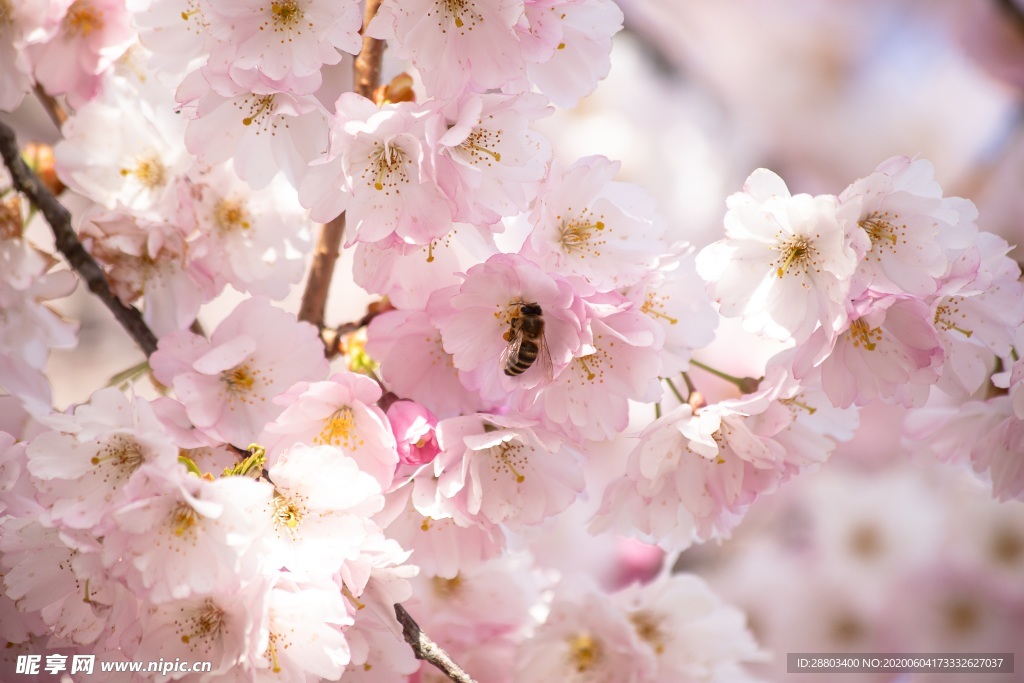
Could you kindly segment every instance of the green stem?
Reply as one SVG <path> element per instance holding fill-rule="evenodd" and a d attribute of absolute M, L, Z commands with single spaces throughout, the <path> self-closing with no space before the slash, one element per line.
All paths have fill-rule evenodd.
<path fill-rule="evenodd" d="M 686 403 L 686 401 L 678 390 L 670 378 L 664 378 L 664 380 L 668 385 L 671 390 L 675 396 L 679 401 L 682 404 Z"/>
<path fill-rule="evenodd" d="M 690 364 L 720 378 L 742 388 L 746 386 L 749 380 L 747 380 L 733 376 L 704 364 L 694 359 L 690 359 Z"/>
<path fill-rule="evenodd" d="M 660 402 L 654 404 L 655 413 L 656 419 L 660 418 L 662 414 L 661 406 Z"/>
<path fill-rule="evenodd" d="M 683 378 L 688 390 L 688 394 L 692 394 L 696 389 L 695 385 L 687 372 L 683 372 L 682 375 Z"/>

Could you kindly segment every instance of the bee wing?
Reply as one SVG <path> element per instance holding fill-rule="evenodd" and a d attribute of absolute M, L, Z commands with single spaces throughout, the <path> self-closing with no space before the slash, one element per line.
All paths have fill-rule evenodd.
<path fill-rule="evenodd" d="M 508 366 L 509 358 L 517 358 L 519 353 L 523 338 L 522 333 L 513 334 L 510 340 L 500 355 L 499 367 L 503 370 Z"/>
<path fill-rule="evenodd" d="M 539 351 L 536 363 L 539 367 L 543 377 L 546 382 L 550 382 L 553 378 L 553 364 L 551 358 L 550 353 L 546 339 L 546 335 L 542 333 L 538 340 Z"/>

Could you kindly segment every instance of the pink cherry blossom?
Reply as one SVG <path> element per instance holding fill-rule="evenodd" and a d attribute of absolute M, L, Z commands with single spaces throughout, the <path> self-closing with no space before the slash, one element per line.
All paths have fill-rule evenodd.
<path fill-rule="evenodd" d="M 272 495 L 271 485 L 244 477 L 224 477 L 211 482 L 187 475 L 181 467 L 167 474 L 149 467 L 133 480 L 125 492 L 129 500 L 112 513 L 112 524 L 103 530 L 103 556 L 112 573 L 137 593 L 156 603 L 238 589 L 242 582 L 254 578 L 259 571 L 266 547 L 263 537 L 270 529 L 270 520 L 258 517 L 259 510 L 268 505 Z"/>
<path fill-rule="evenodd" d="M 592 318 L 592 353 L 582 353 L 565 368 L 552 383 L 525 390 L 519 394 L 517 405 L 523 414 L 536 420 L 548 429 L 561 432 L 573 441 L 611 439 L 625 430 L 628 424 L 629 401 L 652 403 L 659 398 L 662 390 L 657 379 L 661 373 L 659 327 L 638 310 L 626 310 L 601 318 Z"/>
<path fill-rule="evenodd" d="M 992 495 L 999 500 L 1024 499 L 1024 436 L 1024 422 L 1014 414 L 1012 400 L 1005 395 L 983 401 L 971 401 L 954 408 L 929 408 L 914 412 L 907 419 L 905 433 L 914 448 L 949 462 L 967 464 L 983 478 L 991 481 Z"/>
<path fill-rule="evenodd" d="M 375 405 L 381 396 L 381 389 L 374 381 L 364 376 L 349 372 L 334 374 L 326 381 L 298 382 L 276 400 L 278 404 L 285 407 L 276 420 L 266 425 L 264 433 L 260 440 L 267 448 L 271 460 L 295 444 L 319 445 L 335 447 L 356 461 L 361 471 L 369 474 L 377 481 L 380 489 L 385 491 L 390 486 L 398 460 L 395 439 L 385 413 Z"/>
<path fill-rule="evenodd" d="M 336 586 L 327 581 L 299 584 L 283 574 L 268 596 L 265 622 L 261 624 L 259 641 L 260 657 L 255 666 L 255 680 L 268 682 L 282 680 L 304 681 L 318 678 L 337 679 L 350 659 L 350 651 L 342 629 L 353 621 Z"/>
<path fill-rule="evenodd" d="M 71 294 L 77 283 L 73 275 L 65 270 L 50 271 L 53 260 L 20 237 L 9 239 L 0 239 L 0 317 L 5 321 L 0 327 L 0 385 L 40 413 L 49 412 L 51 404 L 50 387 L 43 373 L 50 348 L 71 348 L 77 343 L 77 326 L 56 313 L 47 302 Z"/>
<path fill-rule="evenodd" d="M 243 86 L 213 74 L 205 77 L 194 71 L 180 86 L 177 97 L 188 117 L 185 139 L 186 147 L 204 164 L 215 165 L 233 158 L 236 173 L 255 189 L 263 189 L 280 172 L 294 187 L 300 183 L 310 162 L 322 157 L 327 151 L 327 115 L 319 101 L 309 94 L 295 95 L 277 90 L 274 86 L 256 81 Z"/>
<path fill-rule="evenodd" d="M 194 215 L 202 235 L 197 249 L 202 254 L 198 258 L 209 272 L 223 274 L 226 281 L 238 290 L 280 299 L 287 295 L 290 286 L 302 278 L 304 261 L 310 247 L 312 227 L 307 214 L 298 203 L 291 188 L 278 177 L 264 190 L 256 193 L 240 181 L 229 166 L 221 166 L 193 178 Z"/>
<path fill-rule="evenodd" d="M 541 309 L 544 321 L 544 334 L 554 376 L 561 372 L 591 339 L 583 302 L 570 282 L 564 278 L 546 273 L 531 261 L 516 255 L 499 254 L 468 270 L 462 286 L 438 291 L 428 304 L 427 313 L 440 331 L 445 351 L 451 354 L 454 367 L 472 375 L 462 378 L 467 387 L 480 391 L 485 398 L 497 400 L 517 387 L 533 387 L 549 381 L 544 375 L 543 362 L 537 362 L 518 377 L 507 376 L 501 362 L 502 352 L 508 347 L 511 322 L 522 303 L 536 303 Z"/>
<path fill-rule="evenodd" d="M 928 394 L 928 388 L 938 380 L 944 360 L 943 348 L 932 322 L 933 316 L 925 304 L 917 299 L 889 296 L 878 298 L 866 298 L 854 304 L 851 325 L 829 346 L 824 328 L 820 329 L 798 353 L 793 372 L 798 379 L 808 375 L 812 364 L 820 364 L 822 388 L 836 407 L 863 405 L 877 399 L 897 402 L 908 407 L 923 404 Z"/>
<path fill-rule="evenodd" d="M 422 245 L 404 243 L 394 234 L 383 240 L 373 243 L 361 242 L 356 245 L 353 269 L 353 281 L 369 292 L 386 296 L 397 309 L 423 309 L 433 290 L 460 283 L 462 272 L 497 252 L 492 232 L 469 224 L 457 223 L 442 237 Z"/>
<path fill-rule="evenodd" d="M 694 253 L 689 249 L 678 255 L 665 258 L 658 270 L 651 272 L 640 282 L 624 291 L 625 296 L 632 301 L 635 307 L 654 322 L 660 329 L 663 340 L 660 355 L 662 365 L 660 376 L 671 377 L 687 370 L 692 351 L 712 343 L 719 318 L 710 300 L 705 294 L 703 283 L 696 270 Z"/>
<path fill-rule="evenodd" d="M 552 113 L 544 97 L 533 93 L 511 95 L 470 93 L 442 107 L 428 124 L 426 136 L 436 155 L 434 162 L 438 184 L 455 205 L 455 220 L 489 226 L 505 216 L 511 216 L 528 209 L 537 186 L 544 176 L 551 154 L 550 143 L 529 128 L 531 122 Z"/>
<path fill-rule="evenodd" d="M 228 4 L 208 2 L 204 14 L 208 32 L 217 42 L 212 51 L 211 60 L 229 62 L 233 69 L 257 69 L 275 81 L 285 81 L 291 75 L 302 77 L 317 73 L 324 64 L 337 64 L 342 59 L 338 49 L 353 54 L 359 52 L 361 41 L 358 34 L 361 24 L 361 14 L 358 2 L 333 2 L 322 0 L 289 0 L 285 2 L 270 2 L 266 0 L 245 0 Z"/>
<path fill-rule="evenodd" d="M 111 580 L 99 560 L 96 544 L 78 545 L 88 541 L 83 535 L 44 525 L 39 519 L 7 517 L 0 521 L 0 547 L 4 577 L 3 585 L 6 596 L 15 601 L 21 611 L 40 613 L 50 632 L 57 637 L 81 644 L 92 644 L 108 636 L 113 605 L 134 605 L 134 599 L 127 591 Z"/>
<path fill-rule="evenodd" d="M 7 65 L 0 73 L 0 110 L 13 111 L 18 107 L 24 95 L 30 91 L 33 83 L 31 62 L 26 48 L 29 44 L 47 42 L 59 29 L 64 15 L 71 0 L 52 1 L 48 0 L 22 0 L 18 2 L 8 2 L 4 7 L 4 17 L 0 24 L 0 63 Z"/>
<path fill-rule="evenodd" d="M 635 629 L 640 640 L 649 647 L 654 656 L 655 672 L 648 680 L 659 683 L 670 683 L 683 680 L 734 680 L 742 663 L 766 659 L 747 628 L 745 615 L 739 610 L 724 603 L 701 578 L 689 574 L 663 575 L 646 585 L 635 584 L 612 596 L 612 600 L 620 606 Z"/>
<path fill-rule="evenodd" d="M 413 486 L 407 486 L 388 493 L 385 510 L 375 518 L 385 526 L 387 536 L 399 542 L 401 546 L 411 552 L 409 561 L 418 566 L 424 573 L 452 580 L 461 572 L 484 561 L 499 556 L 505 546 L 505 539 L 499 527 L 480 519 L 459 523 L 453 516 L 433 517 L 429 513 L 439 514 L 432 497 L 421 495 L 427 513 L 421 513 L 412 501 Z"/>
<path fill-rule="evenodd" d="M 396 438 L 399 460 L 402 464 L 416 466 L 430 463 L 437 455 L 439 451 L 435 432 L 438 420 L 431 412 L 421 405 L 412 401 L 402 400 L 394 403 L 389 407 L 386 414 Z"/>
<path fill-rule="evenodd" d="M 531 259 L 547 270 L 567 276 L 578 274 L 601 291 L 634 285 L 657 264 L 659 256 L 666 250 L 663 225 L 655 213 L 653 199 L 637 186 L 612 181 L 620 165 L 603 157 L 586 157 L 564 170 L 558 165 L 553 166 L 539 194 L 530 218 L 533 229 L 522 251 L 523 255 Z"/>
<path fill-rule="evenodd" d="M 812 426 L 803 428 L 807 440 L 788 432 L 804 411 L 790 410 L 789 405 L 799 406 L 799 385 L 783 375 L 775 375 L 756 393 L 693 410 L 686 402 L 652 422 L 643 432 L 628 459 L 626 476 L 609 484 L 591 527 L 595 531 L 613 530 L 638 532 L 657 541 L 665 547 L 686 549 L 691 543 L 727 537 L 757 498 L 775 491 L 780 484 L 806 467 L 820 462 L 828 455 L 819 448 L 835 443 L 824 439 Z"/>
<path fill-rule="evenodd" d="M 123 0 L 76 0 L 70 3 L 60 0 L 57 6 L 68 7 L 59 30 L 47 43 L 30 46 L 29 51 L 37 81 L 52 95 L 65 95 L 72 106 L 78 107 L 95 97 L 101 89 L 101 76 L 128 48 L 135 40 L 135 33 L 130 24 L 130 17 Z"/>
<path fill-rule="evenodd" d="M 441 453 L 433 462 L 433 483 L 417 477 L 417 501 L 422 485 L 426 494 L 434 487 L 435 508 L 443 513 L 437 517 L 453 516 L 459 521 L 481 519 L 490 524 L 502 523 L 513 527 L 538 523 L 568 507 L 583 488 L 582 472 L 574 454 L 568 449 L 549 449 L 538 437 L 525 421 L 492 415 L 471 415 L 443 420 L 438 424 L 437 435 Z M 433 517 L 433 509 L 417 503 L 417 508 Z"/>
<path fill-rule="evenodd" d="M 467 90 L 475 91 L 497 89 L 522 76 L 524 67 L 523 55 L 513 28 L 523 11 L 522 0 L 473 0 L 455 5 L 439 0 L 385 0 L 365 32 L 372 37 L 388 40 L 398 57 L 410 60 L 420 72 L 430 96 L 440 99 L 451 99 Z"/>
<path fill-rule="evenodd" d="M 933 299 L 934 323 L 940 335 L 946 359 L 938 386 L 949 395 L 965 397 L 974 393 L 988 380 L 994 356 L 1009 356 L 1014 333 L 1024 322 L 1024 285 L 1019 281 L 1020 267 L 1007 254 L 1010 247 L 1004 240 L 990 233 L 978 233 L 975 244 L 956 261 Z"/>
<path fill-rule="evenodd" d="M 325 164 L 314 166 L 300 192 L 300 201 L 310 208 L 314 220 L 328 221 L 345 209 L 348 246 L 358 241 L 377 242 L 393 235 L 403 242 L 414 244 L 426 244 L 446 234 L 451 227 L 452 211 L 449 202 L 435 182 L 425 141 L 424 114 L 411 103 L 387 104 L 379 108 L 370 101 L 354 93 L 345 93 L 337 101 L 331 136 L 331 155 Z"/>
<path fill-rule="evenodd" d="M 742 317 L 746 329 L 779 339 L 793 338 L 803 343 L 819 324 L 828 339 L 844 328 L 847 320 L 846 305 L 851 280 L 859 255 L 837 218 L 835 197 L 829 196 L 791 195 L 783 180 L 769 170 L 759 169 L 747 179 L 743 192 L 732 195 L 727 202 L 729 209 L 725 219 L 726 238 L 707 247 L 697 255 L 697 270 L 709 283 L 709 290 L 726 317 Z"/>
<path fill-rule="evenodd" d="M 220 590 L 210 595 L 202 595 L 153 605 L 140 613 L 142 636 L 136 651 L 137 656 L 153 661 L 160 659 L 171 661 L 175 659 L 210 662 L 212 676 L 224 676 L 256 652 L 258 631 L 255 627 L 266 608 L 266 600 L 269 590 L 269 582 L 261 577 L 244 584 L 235 590 Z"/>
<path fill-rule="evenodd" d="M 528 79 L 557 105 L 563 107 L 574 107 L 581 98 L 593 92 L 599 81 L 608 75 L 611 65 L 612 37 L 622 29 L 624 17 L 618 5 L 610 0 L 526 0 L 524 18 L 517 26 L 527 67 Z"/>
<path fill-rule="evenodd" d="M 169 470 L 176 468 L 177 450 L 147 402 L 140 398 L 130 399 L 116 389 L 108 388 L 96 392 L 89 402 L 78 406 L 72 416 L 54 415 L 46 420 L 61 431 L 47 431 L 34 438 L 28 448 L 28 470 L 37 481 L 41 500 L 50 506 L 50 514 L 64 525 L 76 529 L 91 529 L 113 511 L 114 506 L 125 501 L 125 486 L 146 464 Z"/>
<path fill-rule="evenodd" d="M 878 293 L 907 294 L 922 297 L 933 293 L 947 268 L 948 260 L 940 239 L 941 235 L 974 233 L 973 216 L 962 214 L 959 204 L 943 200 L 941 188 L 934 179 L 934 169 L 929 161 L 895 157 L 880 164 L 872 174 L 855 182 L 840 195 L 839 216 L 848 231 L 863 230 L 869 241 L 869 248 L 855 275 L 852 294 L 855 298 L 867 287 Z"/>
<path fill-rule="evenodd" d="M 389 311 L 375 317 L 368 327 L 366 349 L 380 365 L 380 370 L 385 386 L 398 395 L 418 402 L 440 417 L 450 417 L 458 414 L 471 413 L 485 406 L 477 396 L 462 385 L 450 354 L 445 351 L 440 331 L 432 325 L 427 314 L 422 311 Z"/>
<path fill-rule="evenodd" d="M 123 211 L 104 212 L 97 206 L 85 214 L 80 232 L 83 243 L 87 249 L 106 270 L 113 292 L 126 304 L 132 304 L 141 296 L 143 300 L 143 320 L 159 335 L 182 330 L 191 325 L 203 303 L 214 296 L 215 290 L 205 271 L 188 261 L 189 247 L 180 227 L 174 224 L 137 218 Z"/>
<path fill-rule="evenodd" d="M 653 652 L 641 642 L 626 615 L 608 596 L 589 583 L 585 578 L 571 577 L 558 583 L 548 614 L 544 621 L 521 647 L 514 677 L 515 683 L 546 680 L 585 683 L 593 681 L 615 681 L 621 683 L 639 683 L 650 680 L 655 668 Z"/>
<path fill-rule="evenodd" d="M 294 316 L 272 306 L 266 299 L 257 297 L 243 302 L 217 327 L 208 341 L 188 331 L 180 331 L 161 338 L 159 347 L 150 360 L 154 375 L 161 382 L 173 388 L 195 426 L 214 438 L 245 448 L 259 436 L 265 424 L 278 416 L 284 408 L 274 404 L 272 400 L 297 382 L 315 380 L 327 373 L 327 364 L 317 332 L 310 324 L 297 322 Z"/>
<path fill-rule="evenodd" d="M 184 122 L 181 116 L 174 114 L 174 100 L 163 87 L 142 81 L 119 80 L 111 83 L 104 95 L 77 109 L 62 128 L 63 138 L 54 148 L 55 167 L 59 177 L 67 186 L 109 209 L 123 208 L 154 221 L 175 217 L 178 208 L 180 184 L 192 161 L 183 142 Z"/>
<path fill-rule="evenodd" d="M 272 519 L 272 549 L 264 556 L 269 567 L 285 568 L 294 575 L 331 575 L 339 571 L 344 562 L 357 559 L 363 544 L 381 535 L 380 528 L 369 518 L 383 507 L 384 502 L 379 484 L 372 476 L 360 470 L 355 460 L 344 455 L 339 449 L 329 446 L 308 447 L 299 443 L 283 453 L 269 471 L 269 477 L 274 483 L 274 499 L 266 501 L 264 513 L 269 523 Z M 359 593 L 363 586 L 359 585 L 353 589 Z"/>

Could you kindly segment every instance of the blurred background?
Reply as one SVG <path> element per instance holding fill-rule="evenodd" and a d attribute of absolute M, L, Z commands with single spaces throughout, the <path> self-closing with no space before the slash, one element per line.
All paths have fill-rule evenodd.
<path fill-rule="evenodd" d="M 1020 101 L 1024 77 L 1024 8 L 1009 0 L 862 0 L 855 2 L 808 0 L 621 0 L 628 29 L 617 37 L 610 76 L 579 108 L 542 122 L 564 160 L 597 153 L 623 160 L 621 178 L 650 187 L 676 235 L 701 246 L 720 237 L 725 196 L 738 190 L 753 168 L 768 167 L 782 175 L 793 192 L 837 193 L 891 155 L 929 158 L 946 193 L 973 199 L 980 211 L 979 228 L 1000 234 L 1014 246 L 1024 241 L 1024 143 Z M 727 599 L 746 611 L 756 636 L 776 659 L 754 671 L 770 681 L 1024 682 L 1024 503 L 996 503 L 971 473 L 909 453 L 900 444 L 902 409 L 878 405 L 862 410 L 858 437 L 842 447 L 820 471 L 798 478 L 754 506 L 731 540 L 685 551 L 677 566 L 703 575 Z M 1016 674 L 786 674 L 786 652 L 1016 652 Z M 731 328 L 704 357 L 731 374 L 757 376 L 768 352 L 754 340 L 735 337 Z"/>
<path fill-rule="evenodd" d="M 893 154 L 930 159 L 946 194 L 968 197 L 979 206 L 979 226 L 1018 244 L 1024 236 L 1024 144 L 1020 91 L 1024 85 L 1024 8 L 1011 0 L 621 0 L 627 29 L 616 37 L 610 77 L 577 108 L 540 122 L 563 162 L 598 153 L 623 162 L 619 179 L 649 187 L 676 236 L 700 246 L 719 238 L 725 201 L 755 167 L 769 167 L 784 177 L 793 192 L 837 193 Z M 900 445 L 901 411 L 883 405 L 863 410 L 859 435 L 818 472 L 797 479 L 755 506 L 730 542 L 687 550 L 679 567 L 702 574 L 727 599 L 746 611 L 758 640 L 777 657 L 756 672 L 767 680 L 943 682 L 983 680 L 989 683 L 1024 680 L 1024 503 L 996 504 L 970 473 L 907 453 Z M 89 294 L 81 292 L 61 304 L 67 315 L 82 322 L 79 349 L 52 355 L 50 371 L 59 408 L 82 399 L 143 357 Z M 786 652 L 1003 652 L 1017 651 L 1017 675 L 786 675 Z M 746 339 L 704 356 L 732 374 L 757 376 L 767 352 Z M 335 280 L 328 319 L 335 322 L 359 318 L 366 299 L 352 296 L 349 255 Z M 56 132 L 43 112 L 29 103 L 15 115 L 23 137 L 53 141 Z M 220 316 L 215 305 L 203 315 L 209 330 Z M 295 310 L 299 287 L 284 306 Z"/>

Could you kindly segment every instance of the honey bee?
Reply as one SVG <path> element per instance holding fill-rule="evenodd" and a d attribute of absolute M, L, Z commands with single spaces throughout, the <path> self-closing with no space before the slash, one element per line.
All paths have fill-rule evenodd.
<path fill-rule="evenodd" d="M 537 363 L 545 377 L 550 378 L 552 374 L 552 366 L 544 332 L 545 323 L 540 305 L 536 303 L 515 302 L 509 305 L 509 328 L 502 336 L 508 343 L 501 355 L 500 362 L 507 376 L 514 377 L 522 374 Z"/>

